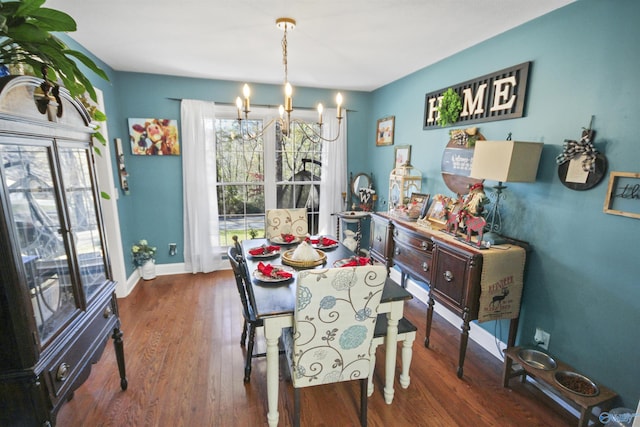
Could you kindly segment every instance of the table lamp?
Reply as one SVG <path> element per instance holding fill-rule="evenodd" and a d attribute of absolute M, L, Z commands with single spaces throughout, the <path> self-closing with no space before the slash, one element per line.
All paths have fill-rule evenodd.
<path fill-rule="evenodd" d="M 503 183 L 508 182 L 535 182 L 540 157 L 544 143 L 514 141 L 510 140 L 498 141 L 477 140 L 475 145 L 470 177 L 485 180 L 498 181 L 498 185 L 493 187 L 496 191 L 496 198 L 495 202 L 486 218 L 489 228 L 488 233 L 484 234 L 483 240 L 493 245 L 504 243 L 505 239 L 499 234 L 502 227 L 502 221 L 499 209 L 499 204 L 502 192 L 507 188 Z"/>

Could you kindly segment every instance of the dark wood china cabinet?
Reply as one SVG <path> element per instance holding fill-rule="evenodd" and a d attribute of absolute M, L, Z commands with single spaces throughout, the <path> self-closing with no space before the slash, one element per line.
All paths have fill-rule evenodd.
<path fill-rule="evenodd" d="M 53 426 L 60 407 L 89 376 L 91 365 L 99 359 L 109 338 L 113 337 L 122 390 L 127 388 L 122 337 L 115 290 L 105 243 L 94 167 L 90 120 L 87 110 L 65 90 L 43 86 L 42 80 L 26 75 L 0 78 L 0 402 L 0 426 Z"/>

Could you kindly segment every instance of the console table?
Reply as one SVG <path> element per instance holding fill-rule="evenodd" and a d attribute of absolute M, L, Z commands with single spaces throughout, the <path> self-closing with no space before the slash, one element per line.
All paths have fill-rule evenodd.
<path fill-rule="evenodd" d="M 418 226 L 415 222 L 402 220 L 385 213 L 371 213 L 371 221 L 370 256 L 390 267 L 397 266 L 401 272 L 403 287 L 407 276 L 430 285 L 426 325 L 425 347 L 429 347 L 429 339 L 435 301 L 441 304 L 462 318 L 457 376 L 462 378 L 471 320 L 485 320 L 505 318 L 511 319 L 507 346 L 514 346 L 517 332 L 521 286 L 517 291 L 503 291 L 510 286 L 509 280 L 497 280 L 486 287 L 483 294 L 483 270 L 485 259 L 492 259 L 490 269 L 494 270 L 495 263 L 514 255 L 521 254 L 523 262 L 510 272 L 510 276 L 518 276 L 521 282 L 524 268 L 525 243 L 512 240 L 508 246 L 483 250 L 459 241 L 452 236 L 436 228 L 431 229 Z M 501 308 L 507 307 L 512 300 L 512 310 L 508 317 L 502 316 Z M 490 272 L 486 271 L 484 277 Z"/>

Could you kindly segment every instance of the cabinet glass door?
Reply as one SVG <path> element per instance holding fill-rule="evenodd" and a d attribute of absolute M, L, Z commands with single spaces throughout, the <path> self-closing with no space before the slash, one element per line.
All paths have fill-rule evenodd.
<path fill-rule="evenodd" d="M 77 256 L 81 282 L 86 299 L 90 301 L 92 297 L 106 280 L 105 258 L 103 254 L 102 237 L 100 231 L 92 182 L 92 176 L 90 175 L 88 149 L 61 147 L 58 152 L 64 189 L 72 235 Z"/>
<path fill-rule="evenodd" d="M 14 231 L 20 247 L 28 289 L 30 296 L 40 341 L 43 344 L 64 326 L 76 309 L 76 299 L 74 295 L 70 262 L 66 251 L 60 216 L 59 200 L 56 195 L 49 148 L 44 146 L 31 146 L 1 143 L 0 154 L 5 190 L 9 195 Z"/>

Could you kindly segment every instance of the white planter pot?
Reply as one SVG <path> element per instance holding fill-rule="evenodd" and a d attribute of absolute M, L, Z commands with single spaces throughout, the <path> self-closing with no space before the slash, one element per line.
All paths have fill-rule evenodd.
<path fill-rule="evenodd" d="M 144 280 L 151 280 L 156 278 L 156 271 L 155 260 L 152 259 L 145 262 L 140 268 L 140 274 Z"/>

